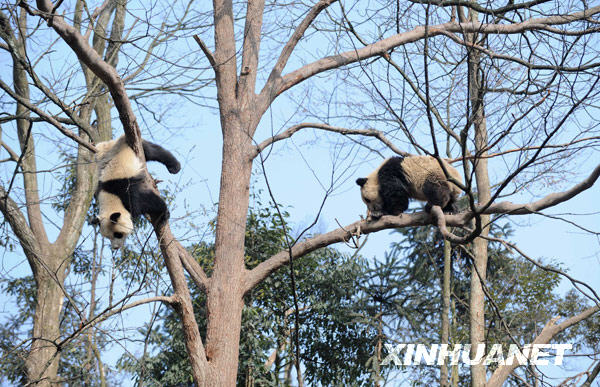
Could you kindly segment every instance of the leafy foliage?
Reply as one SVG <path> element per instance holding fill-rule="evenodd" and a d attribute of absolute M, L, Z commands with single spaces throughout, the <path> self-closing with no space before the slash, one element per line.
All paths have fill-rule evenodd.
<path fill-rule="evenodd" d="M 373 279 L 374 299 L 380 300 L 386 328 L 386 342 L 437 343 L 441 341 L 442 282 L 444 266 L 443 241 L 437 230 L 431 227 L 417 227 L 397 230 L 401 241 L 393 244 L 390 252 L 383 263 L 374 265 L 379 275 Z M 571 316 L 585 309 L 589 304 L 582 296 L 573 292 L 561 297 L 556 291 L 561 279 L 559 275 L 511 253 L 500 242 L 489 242 L 486 287 L 490 297 L 486 297 L 486 343 L 498 343 L 511 344 L 515 340 L 520 344 L 531 343 L 548 321 L 556 315 Z M 452 322 L 450 343 L 469 343 L 469 302 L 471 269 L 470 246 L 454 246 L 451 255 L 452 268 L 451 291 L 452 309 L 449 317 Z M 554 339 L 564 342 L 576 342 L 584 340 L 592 347 L 597 347 L 597 335 L 590 332 L 598 332 L 598 316 L 593 319 L 589 319 L 576 329 L 571 329 Z M 407 380 L 414 380 L 413 385 L 424 385 L 439 382 L 439 368 L 423 365 L 416 365 L 404 370 Z M 513 233 L 509 225 L 500 226 L 492 222 L 491 235 L 506 240 Z M 461 386 L 470 384 L 470 373 L 466 366 L 458 369 Z M 562 269 L 558 266 L 540 261 L 539 265 L 553 269 Z"/>

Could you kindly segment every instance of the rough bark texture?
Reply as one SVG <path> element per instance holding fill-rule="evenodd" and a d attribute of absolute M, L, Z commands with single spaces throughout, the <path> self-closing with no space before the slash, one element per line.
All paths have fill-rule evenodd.
<path fill-rule="evenodd" d="M 41 386 L 53 385 L 57 383 L 57 373 L 60 356 L 56 344 L 60 335 L 59 323 L 63 302 L 63 292 L 55 278 L 42 269 L 35 277 L 36 281 L 36 306 L 33 325 L 32 344 L 25 363 L 28 381 L 34 385 Z M 40 259 L 48 263 L 55 263 L 55 257 L 41 255 Z M 58 277 L 59 281 L 64 279 Z"/>

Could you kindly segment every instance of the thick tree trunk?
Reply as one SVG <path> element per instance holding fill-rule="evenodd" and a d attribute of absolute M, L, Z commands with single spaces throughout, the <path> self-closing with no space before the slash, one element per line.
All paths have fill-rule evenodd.
<path fill-rule="evenodd" d="M 63 294 L 56 280 L 46 270 L 40 269 L 36 276 L 37 291 L 31 349 L 25 362 L 28 382 L 36 386 L 49 386 L 58 384 L 57 374 L 60 357 L 60 353 L 55 345 L 60 335 L 59 323 L 63 304 Z M 49 262 L 53 257 L 43 258 L 45 262 Z M 64 279 L 60 278 L 61 284 Z"/>
<path fill-rule="evenodd" d="M 246 125 L 242 124 L 240 115 L 222 105 L 220 110 L 228 112 L 222 115 L 223 135 L 223 155 L 215 245 L 215 265 L 207 297 L 208 319 L 206 342 L 206 352 L 210 370 L 205 385 L 210 386 L 234 386 L 236 382 L 243 301 L 243 281 L 245 272 L 244 259 L 244 240 L 249 198 L 249 187 L 252 164 L 250 135 L 244 129 Z"/>

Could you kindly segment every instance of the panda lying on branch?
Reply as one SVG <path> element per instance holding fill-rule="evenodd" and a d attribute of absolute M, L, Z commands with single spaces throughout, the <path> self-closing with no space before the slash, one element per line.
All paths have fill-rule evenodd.
<path fill-rule="evenodd" d="M 169 212 L 165 202 L 153 189 L 150 183 L 145 179 L 144 164 L 136 155 L 126 142 L 125 135 L 117 139 L 103 142 L 97 144 L 96 162 L 98 167 L 98 185 L 96 193 L 96 198 L 99 209 L 99 214 L 91 223 L 100 225 L 100 233 L 111 241 L 111 248 L 115 250 L 122 247 L 126 238 L 133 230 L 133 219 L 143 214 L 147 214 L 153 217 L 162 217 L 161 222 L 169 219 Z M 142 144 L 146 161 L 157 161 L 165 165 L 170 173 L 174 174 L 180 171 L 180 164 L 173 154 L 158 145 L 143 140 Z"/>
<path fill-rule="evenodd" d="M 381 165 L 365 178 L 360 178 L 355 181 L 361 188 L 362 199 L 367 206 L 367 220 L 375 220 L 384 215 L 398 215 L 404 212 L 408 207 L 410 198 L 427 202 L 426 211 L 430 211 L 432 205 L 438 205 L 446 212 L 457 212 L 455 204 L 457 196 L 462 192 L 459 187 L 448 181 L 437 159 L 431 156 L 407 156 L 387 158 Z M 458 171 L 444 160 L 443 162 L 448 175 L 462 183 L 462 179 Z"/>

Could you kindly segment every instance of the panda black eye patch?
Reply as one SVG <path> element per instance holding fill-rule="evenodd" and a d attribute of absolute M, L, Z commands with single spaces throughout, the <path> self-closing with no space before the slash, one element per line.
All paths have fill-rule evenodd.
<path fill-rule="evenodd" d="M 369 199 L 365 199 L 366 204 L 367 203 L 371 203 L 371 200 Z"/>
<path fill-rule="evenodd" d="M 116 238 L 119 239 L 123 237 L 123 233 L 119 232 L 115 232 L 113 235 L 115 239 Z"/>

